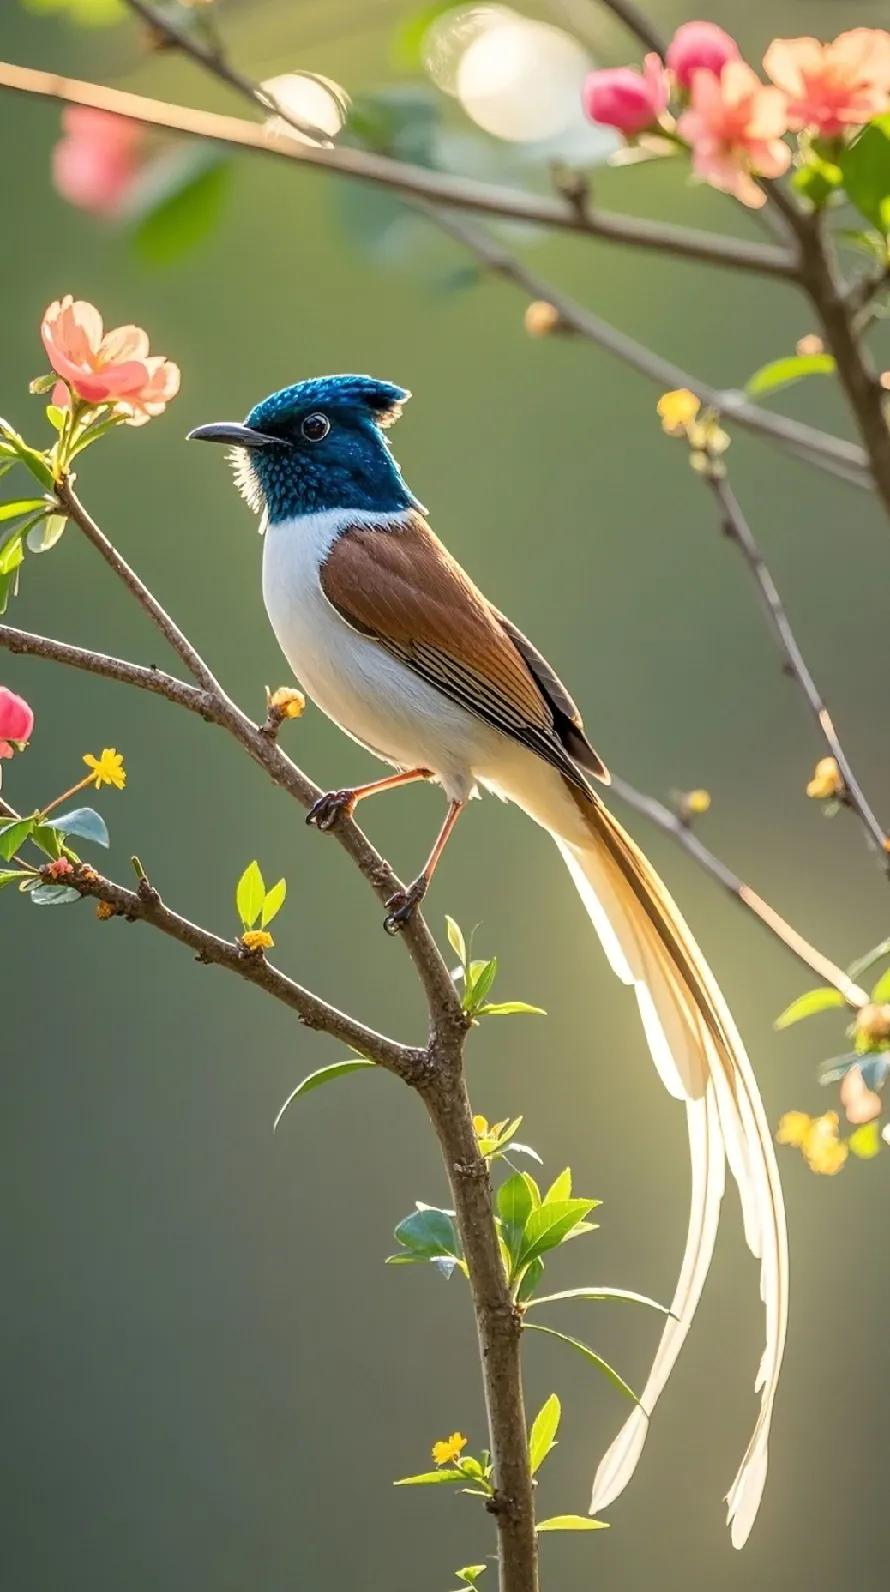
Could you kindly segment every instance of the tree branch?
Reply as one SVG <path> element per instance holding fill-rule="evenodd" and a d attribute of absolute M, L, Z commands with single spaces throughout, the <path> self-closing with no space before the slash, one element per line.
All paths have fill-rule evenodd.
<path fill-rule="evenodd" d="M 613 773 L 611 789 L 630 806 L 672 837 L 714 879 L 735 899 L 758 919 L 799 961 L 819 978 L 835 987 L 852 1007 L 858 1008 L 867 1003 L 869 996 L 845 972 L 809 942 L 755 891 L 737 875 L 701 841 L 688 822 L 657 799 L 642 793 L 622 778 Z"/>
<path fill-rule="evenodd" d="M 844 800 L 857 814 L 870 840 L 881 855 L 885 868 L 890 870 L 890 839 L 869 804 L 842 744 L 832 719 L 796 639 L 774 580 L 734 492 L 725 477 L 709 474 L 704 477 L 717 503 L 724 533 L 737 546 L 754 578 L 772 630 L 785 663 L 786 670 L 797 682 L 829 750 L 838 764 L 845 786 Z"/>
<path fill-rule="evenodd" d="M 631 35 L 635 37 L 645 50 L 654 52 L 664 58 L 667 48 L 667 40 L 651 22 L 634 0 L 598 0 L 599 5 L 619 20 Z"/>
<path fill-rule="evenodd" d="M 715 388 L 612 326 L 525 266 L 485 230 L 448 213 L 423 205 L 423 211 L 441 229 L 469 250 L 484 268 L 512 282 L 532 299 L 546 301 L 558 312 L 559 327 L 585 337 L 663 388 L 688 387 L 707 405 L 725 415 L 736 424 L 803 457 L 807 461 L 862 487 L 870 484 L 867 457 L 858 445 L 750 403 L 739 390 Z"/>
<path fill-rule="evenodd" d="M 0 62 L 0 88 L 103 110 L 154 127 L 239 148 L 247 148 L 383 186 L 406 196 L 508 219 L 523 221 L 692 260 L 794 280 L 798 267 L 791 251 L 586 208 L 583 212 L 563 198 L 531 195 L 523 191 L 440 172 L 346 145 L 327 148 L 305 143 L 239 118 L 186 107 L 26 67 Z"/>
<path fill-rule="evenodd" d="M 155 667 L 137 664 L 12 627 L 0 623 L 0 646 L 14 654 L 40 657 L 149 691 L 187 708 L 209 721 L 216 722 L 215 698 L 211 693 L 198 689 Z"/>

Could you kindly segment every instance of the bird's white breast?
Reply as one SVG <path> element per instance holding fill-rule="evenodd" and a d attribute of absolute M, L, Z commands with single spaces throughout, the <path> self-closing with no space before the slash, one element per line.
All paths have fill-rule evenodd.
<path fill-rule="evenodd" d="M 494 732 L 428 685 L 372 639 L 353 629 L 325 597 L 319 574 L 333 543 L 348 527 L 364 524 L 398 527 L 403 515 L 370 515 L 356 511 L 330 510 L 276 522 L 266 529 L 263 562 L 263 596 L 272 627 L 294 673 L 315 703 L 347 733 L 396 767 L 426 767 L 439 775 L 449 795 L 464 800 L 474 786 L 474 770 L 486 757 Z"/>

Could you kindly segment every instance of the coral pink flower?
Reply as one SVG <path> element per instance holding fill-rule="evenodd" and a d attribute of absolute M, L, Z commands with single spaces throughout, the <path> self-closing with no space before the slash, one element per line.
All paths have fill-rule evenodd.
<path fill-rule="evenodd" d="M 68 400 L 67 383 L 76 396 L 92 404 L 113 403 L 120 414 L 127 414 L 129 424 L 138 425 L 159 414 L 180 389 L 179 367 L 160 356 L 150 356 L 147 334 L 139 327 L 127 324 L 105 334 L 100 313 L 90 304 L 67 296 L 47 307 L 40 332 L 51 366 L 63 380 L 54 391 L 53 401 L 65 405 Z"/>
<path fill-rule="evenodd" d="M 26 702 L 6 687 L 0 687 L 0 759 L 12 757 L 14 749 L 10 742 L 23 743 L 29 739 L 32 733 L 34 722 L 33 712 Z"/>
<path fill-rule="evenodd" d="M 678 121 L 678 133 L 692 145 L 694 170 L 711 185 L 734 196 L 751 208 L 759 208 L 766 200 L 751 173 L 774 178 L 786 170 L 790 162 L 790 150 L 781 140 L 787 124 L 784 96 L 775 88 L 765 87 L 746 63 L 730 60 L 718 78 L 705 70 L 693 74 L 690 105 Z"/>
<path fill-rule="evenodd" d="M 79 106 L 70 106 L 62 114 L 63 136 L 55 146 L 52 155 L 52 173 L 54 186 L 61 197 L 77 207 L 99 214 L 113 214 L 127 192 L 138 169 L 138 149 L 145 136 L 137 124 L 115 115 Z"/>
<path fill-rule="evenodd" d="M 831 43 L 823 44 L 811 37 L 775 40 L 767 50 L 763 65 L 769 77 L 788 98 L 788 124 L 793 128 L 812 127 L 825 137 L 835 137 L 849 127 L 863 124 L 890 105 L 890 33 L 877 29 L 859 28 L 841 34 Z"/>
<path fill-rule="evenodd" d="M 719 76 L 727 62 L 740 60 L 740 51 L 734 39 L 715 23 L 701 20 L 687 22 L 678 28 L 667 50 L 666 61 L 680 87 L 688 90 L 691 86 L 692 76 L 698 70 L 708 71 Z"/>
<path fill-rule="evenodd" d="M 582 92 L 584 110 L 590 120 L 616 128 L 627 137 L 633 137 L 653 125 L 666 107 L 668 99 L 666 76 L 661 60 L 655 53 L 646 55 L 642 73 L 630 68 L 605 69 L 592 72 L 586 78 Z"/>

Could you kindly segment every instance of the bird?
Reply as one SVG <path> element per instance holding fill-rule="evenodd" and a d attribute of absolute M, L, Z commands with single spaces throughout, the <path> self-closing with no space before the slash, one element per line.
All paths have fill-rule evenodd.
<path fill-rule="evenodd" d="M 484 596 L 430 528 L 424 506 L 407 486 L 386 435 L 411 395 L 404 387 L 362 374 L 308 378 L 275 392 L 251 408 L 244 422 L 200 425 L 188 437 L 228 445 L 237 485 L 264 531 L 262 589 L 269 620 L 285 658 L 310 698 L 341 730 L 394 770 L 379 780 L 321 795 L 306 820 L 324 831 L 372 795 L 414 781 L 433 781 L 443 789 L 448 804 L 444 823 L 416 880 L 387 901 L 386 929 L 397 934 L 420 906 L 457 819 L 480 786 L 517 805 L 554 838 L 614 973 L 635 990 L 642 1026 L 657 1071 L 670 1094 L 685 1103 L 691 1170 L 690 1212 L 685 1249 L 672 1304 L 639 1402 L 598 1465 L 590 1510 L 598 1514 L 626 1488 L 641 1455 L 653 1411 L 673 1369 L 703 1290 L 713 1252 L 727 1164 L 738 1187 L 747 1244 L 760 1262 L 766 1341 L 755 1386 L 760 1402 L 752 1435 L 726 1499 L 732 1544 L 744 1545 L 758 1511 L 766 1480 L 769 1434 L 785 1343 L 788 1307 L 788 1252 L 782 1192 L 769 1126 L 750 1062 L 722 991 L 665 884 L 601 798 L 610 773 L 587 737 L 579 710 L 557 674 L 531 640 Z"/>

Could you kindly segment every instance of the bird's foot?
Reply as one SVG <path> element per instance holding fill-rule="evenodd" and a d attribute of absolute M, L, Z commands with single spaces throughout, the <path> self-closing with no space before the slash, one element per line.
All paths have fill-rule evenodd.
<path fill-rule="evenodd" d="M 387 933 L 394 935 L 401 931 L 412 918 L 428 889 L 428 881 L 422 874 L 406 889 L 397 891 L 387 900 L 386 905 L 389 910 L 383 925 Z"/>
<path fill-rule="evenodd" d="M 356 804 L 356 796 L 352 789 L 343 789 L 324 794 L 318 798 L 306 816 L 306 823 L 326 832 L 332 828 L 340 817 L 351 818 Z"/>

